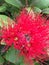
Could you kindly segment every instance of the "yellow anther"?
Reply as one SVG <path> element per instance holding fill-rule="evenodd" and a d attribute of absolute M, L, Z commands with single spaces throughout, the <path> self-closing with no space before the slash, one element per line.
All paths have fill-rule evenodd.
<path fill-rule="evenodd" d="M 18 40 L 17 36 L 14 40 L 18 41 L 16 40 Z"/>
<path fill-rule="evenodd" d="M 28 47 L 32 46 L 30 45 L 32 44 L 27 44 Z"/>

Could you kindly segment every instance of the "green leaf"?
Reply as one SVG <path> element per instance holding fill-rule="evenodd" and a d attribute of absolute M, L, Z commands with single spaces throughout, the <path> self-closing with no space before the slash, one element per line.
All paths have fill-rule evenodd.
<path fill-rule="evenodd" d="M 30 6 L 32 2 L 32 0 L 28 0 L 28 5 Z"/>
<path fill-rule="evenodd" d="M 47 8 L 49 5 L 49 0 L 32 0 L 32 4 L 30 5 L 33 5 L 42 9 Z"/>
<path fill-rule="evenodd" d="M 5 55 L 6 60 L 11 61 L 9 62 L 15 63 L 16 61 L 16 51 L 12 46 Z"/>
<path fill-rule="evenodd" d="M 0 5 L 0 12 L 5 12 L 7 9 L 5 2 L 1 7 Z"/>
<path fill-rule="evenodd" d="M 45 14 L 49 14 L 49 8 L 46 8 L 41 11 Z"/>
<path fill-rule="evenodd" d="M 4 2 L 4 0 L 0 0 L 0 4 L 1 6 Z"/>
<path fill-rule="evenodd" d="M 43 12 L 42 11 L 40 8 L 36 7 L 35 6 L 33 10 L 35 11 L 33 12 L 39 13 Z"/>
<path fill-rule="evenodd" d="M 18 64 L 19 64 L 23 61 L 23 57 L 19 56 L 21 57 L 17 56 L 19 55 L 19 51 L 15 50 L 14 47 L 11 47 L 5 55 L 5 59 L 17 65 Z"/>
<path fill-rule="evenodd" d="M 4 61 L 4 60 L 0 54 L 0 65 L 3 65 Z"/>
<path fill-rule="evenodd" d="M 0 12 L 5 12 L 7 8 L 5 7 L 7 6 L 0 6 Z"/>
<path fill-rule="evenodd" d="M 6 0 L 4 1 L 16 7 L 20 8 L 22 6 L 22 2 L 21 4 L 20 0 Z"/>
<path fill-rule="evenodd" d="M 19 65 L 27 65 L 23 63 L 22 63 Z"/>
<path fill-rule="evenodd" d="M 9 18 L 5 15 L 0 15 L 0 26 L 2 27 L 3 26 L 2 22 L 7 23 L 7 18 Z"/>
<path fill-rule="evenodd" d="M 18 63 L 18 65 L 23 63 L 24 64 L 23 62 L 24 58 L 23 56 L 16 57 L 17 59 L 16 58 L 16 63 L 15 64 L 17 65 Z"/>
<path fill-rule="evenodd" d="M 2 28 L 4 22 L 4 25 L 8 25 L 8 22 L 10 22 L 10 23 L 14 21 L 7 16 L 5 15 L 0 15 L 0 25 Z M 9 18 L 10 21 L 8 21 Z"/>
<path fill-rule="evenodd" d="M 21 0 L 21 2 L 23 5 L 24 7 L 26 5 L 26 1 L 25 0 Z"/>
<path fill-rule="evenodd" d="M 5 15 L 0 15 L 0 19 L 5 20 L 3 21 L 7 21 L 7 18 L 9 18 Z"/>
<path fill-rule="evenodd" d="M 37 62 L 35 62 L 34 65 L 41 65 Z"/>

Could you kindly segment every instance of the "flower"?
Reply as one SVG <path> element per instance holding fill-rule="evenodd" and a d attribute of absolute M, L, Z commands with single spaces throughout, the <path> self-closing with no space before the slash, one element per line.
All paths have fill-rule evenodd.
<path fill-rule="evenodd" d="M 24 38 L 25 39 L 22 44 L 22 50 L 21 50 L 24 55 L 28 58 L 33 58 L 39 61 L 44 61 L 48 59 L 48 57 L 47 50 L 46 50 L 49 46 L 49 25 L 48 25 L 44 22 L 47 22 L 46 19 L 42 18 L 42 16 L 40 15 L 38 15 L 33 18 L 32 19 L 32 14 L 26 13 L 26 11 L 23 11 L 20 15 L 17 20 L 18 24 L 19 28 L 20 26 L 20 32 L 23 34 L 20 34 L 24 36 L 20 39 Z M 24 42 L 25 42 L 25 43 L 24 44 Z"/>
<path fill-rule="evenodd" d="M 17 33 L 17 29 L 15 28 L 17 28 L 15 24 L 14 23 L 14 27 L 10 26 L 7 27 L 9 28 L 3 28 L 2 31 L 2 37 L 4 41 L 5 41 L 8 46 L 10 46 L 14 43 L 13 42 L 15 39 L 17 35 L 16 31 Z"/>
<path fill-rule="evenodd" d="M 35 58 L 33 59 L 40 61 L 44 61 L 48 59 L 47 49 L 49 46 L 49 25 L 48 25 L 44 22 L 47 21 L 43 19 L 45 18 L 43 18 L 39 15 L 38 15 L 33 18 L 32 16 L 33 15 L 28 13 L 24 10 L 23 10 L 20 15 L 21 16 L 17 17 L 16 21 L 18 22 L 15 24 L 12 25 L 14 26 L 8 26 L 8 28 L 7 28 L 1 31 L 4 31 L 2 33 L 2 37 L 4 41 L 5 41 L 8 46 L 11 46 L 13 44 L 15 48 L 16 49 L 20 50 L 21 54 L 22 54 L 29 59 Z"/>

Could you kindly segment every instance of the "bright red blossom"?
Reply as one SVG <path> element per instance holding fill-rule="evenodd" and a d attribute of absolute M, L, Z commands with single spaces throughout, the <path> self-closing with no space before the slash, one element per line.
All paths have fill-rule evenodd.
<path fill-rule="evenodd" d="M 14 26 L 13 27 L 11 26 L 4 30 L 3 29 L 3 33 L 2 37 L 8 46 L 11 46 L 13 44 L 16 49 L 20 50 L 22 54 L 30 58 L 33 58 L 40 61 L 42 60 L 46 60 L 48 57 L 46 49 L 47 51 L 47 47 L 49 47 L 49 26 L 47 25 L 46 25 L 45 21 L 47 20 L 45 20 L 39 15 L 35 17 L 34 18 L 33 20 L 32 15 L 29 15 L 25 10 L 23 11 L 22 12 L 18 18 L 17 20 L 17 24 L 13 24 Z"/>

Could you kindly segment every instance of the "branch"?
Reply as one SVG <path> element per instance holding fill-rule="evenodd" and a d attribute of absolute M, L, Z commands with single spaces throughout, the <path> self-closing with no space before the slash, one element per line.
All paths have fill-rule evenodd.
<path fill-rule="evenodd" d="M 28 7 L 28 0 L 26 0 L 26 7 Z"/>

